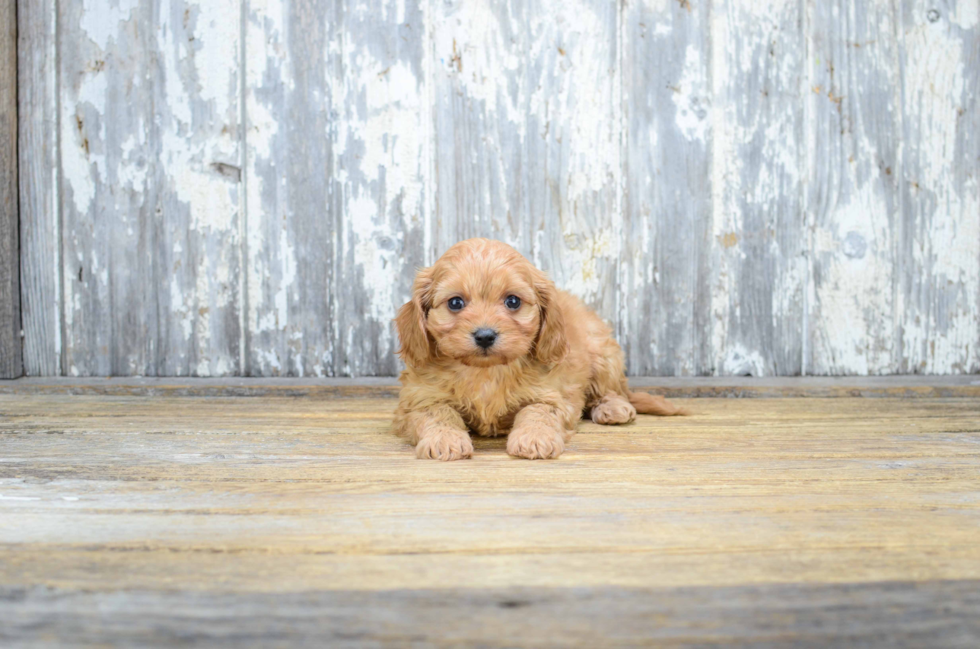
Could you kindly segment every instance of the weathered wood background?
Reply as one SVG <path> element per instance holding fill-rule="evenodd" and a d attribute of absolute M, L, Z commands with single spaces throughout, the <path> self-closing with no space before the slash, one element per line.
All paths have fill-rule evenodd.
<path fill-rule="evenodd" d="M 391 375 L 398 371 L 392 315 L 407 296 L 413 272 L 458 239 L 482 234 L 511 242 L 614 324 L 634 375 L 963 373 L 980 371 L 980 10 L 978 0 L 606 0 L 21 0 L 19 6 L 21 242 L 25 370 L 31 375 Z"/>

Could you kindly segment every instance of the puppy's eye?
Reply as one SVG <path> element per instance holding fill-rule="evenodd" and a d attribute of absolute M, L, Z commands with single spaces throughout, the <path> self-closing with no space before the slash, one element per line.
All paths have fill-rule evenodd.
<path fill-rule="evenodd" d="M 460 310 L 466 305 L 463 299 L 459 297 L 452 297 L 447 301 L 447 305 L 450 310 L 455 312 Z"/>
<path fill-rule="evenodd" d="M 505 300 L 505 304 L 509 309 L 513 310 L 517 310 L 521 305 L 521 299 L 515 295 L 509 295 Z"/>

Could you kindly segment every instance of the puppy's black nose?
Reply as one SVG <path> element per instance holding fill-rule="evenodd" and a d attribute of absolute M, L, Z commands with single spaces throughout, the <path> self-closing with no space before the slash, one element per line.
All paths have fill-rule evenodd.
<path fill-rule="evenodd" d="M 478 346 L 484 349 L 488 349 L 494 344 L 497 337 L 497 332 L 489 328 L 480 328 L 473 333 L 474 340 Z"/>

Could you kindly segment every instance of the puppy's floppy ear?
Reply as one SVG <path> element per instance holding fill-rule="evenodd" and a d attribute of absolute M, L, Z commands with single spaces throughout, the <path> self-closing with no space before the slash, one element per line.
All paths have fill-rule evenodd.
<path fill-rule="evenodd" d="M 431 356 L 431 347 L 425 325 L 428 310 L 431 306 L 431 291 L 434 273 L 432 268 L 419 270 L 414 281 L 411 299 L 400 308 L 395 319 L 396 325 L 401 345 L 398 353 L 407 366 L 418 367 L 425 363 Z"/>
<path fill-rule="evenodd" d="M 565 334 L 565 325 L 563 317 L 556 304 L 557 290 L 553 282 L 542 273 L 535 277 L 534 285 L 538 299 L 541 321 L 538 335 L 535 345 L 536 358 L 541 362 L 549 365 L 558 363 L 564 358 L 568 351 L 568 345 Z"/>

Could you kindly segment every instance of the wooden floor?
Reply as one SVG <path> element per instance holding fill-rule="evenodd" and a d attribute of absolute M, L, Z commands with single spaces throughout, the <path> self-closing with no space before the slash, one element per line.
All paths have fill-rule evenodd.
<path fill-rule="evenodd" d="M 503 440 L 477 440 L 474 459 L 450 464 L 416 460 L 410 448 L 387 432 L 395 402 L 391 398 L 123 396 L 14 392 L 0 395 L 0 646 L 103 645 L 299 646 L 466 645 L 482 646 L 736 645 L 979 646 L 980 642 L 980 400 L 973 398 L 690 399 L 683 402 L 694 414 L 685 418 L 642 417 L 632 426 L 607 428 L 585 422 L 560 461 L 530 462 L 507 457 Z"/>

